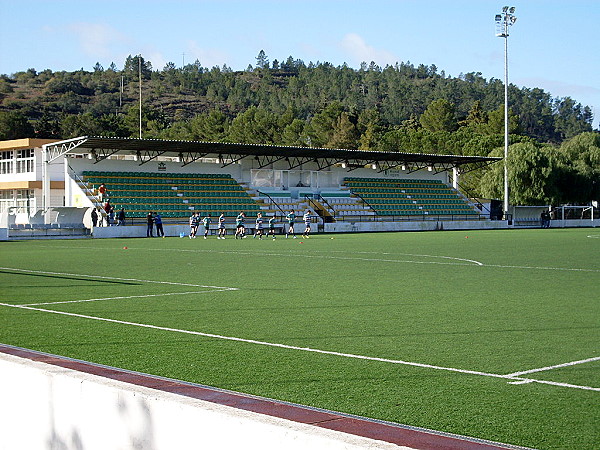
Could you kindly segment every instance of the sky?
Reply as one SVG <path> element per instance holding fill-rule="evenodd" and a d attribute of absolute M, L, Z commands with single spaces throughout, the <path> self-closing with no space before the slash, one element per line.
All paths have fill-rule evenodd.
<path fill-rule="evenodd" d="M 291 56 L 306 62 L 329 62 L 337 66 L 345 63 L 354 68 L 373 61 L 382 67 L 400 62 L 433 65 L 448 75 L 456 77 L 462 73 L 479 72 L 487 79 L 496 78 L 504 80 L 504 39 L 495 36 L 495 17 L 505 5 L 514 6 L 517 21 L 511 28 L 508 40 L 509 82 L 520 87 L 541 88 L 555 97 L 570 97 L 594 111 L 594 130 L 600 126 L 600 0 L 524 0 L 508 3 L 486 0 L 285 0 L 101 0 L 0 0 L 0 73 L 9 75 L 29 69 L 58 71 L 91 70 L 98 61 L 105 69 L 113 62 L 121 69 L 127 56 L 141 54 L 156 69 L 162 69 L 168 61 L 180 66 L 199 60 L 204 67 L 227 65 L 237 71 L 256 64 L 256 56 L 263 49 L 271 62 L 276 59 L 282 61 Z"/>

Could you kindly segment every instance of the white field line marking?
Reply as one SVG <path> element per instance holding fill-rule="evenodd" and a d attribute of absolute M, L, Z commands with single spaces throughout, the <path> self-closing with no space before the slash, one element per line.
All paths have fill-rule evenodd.
<path fill-rule="evenodd" d="M 197 249 L 157 249 L 141 249 L 145 251 L 176 252 L 209 253 L 249 255 L 254 256 L 258 254 L 262 256 L 271 256 L 291 258 L 297 257 L 331 259 L 382 262 L 425 264 L 471 266 L 475 265 L 479 267 L 514 269 L 534 270 L 570 271 L 579 272 L 600 273 L 600 269 L 571 268 L 557 267 L 531 266 L 508 265 L 488 264 L 473 260 L 443 256 L 425 255 L 398 254 L 403 255 L 427 257 L 447 258 L 469 262 L 473 264 L 468 264 L 434 261 L 424 261 L 402 260 L 371 258 L 341 257 L 331 256 L 284 253 L 262 252 L 259 250 L 253 252 L 237 251 L 221 251 Z M 358 254 L 367 254 L 371 253 L 375 254 L 392 255 L 394 253 L 360 252 L 351 252 Z M 342 251 L 331 251 L 330 253 L 346 253 Z M 596 237 L 600 238 L 600 235 L 591 235 L 590 237 Z M 86 247 L 79 247 L 85 249 L 89 249 Z"/>
<path fill-rule="evenodd" d="M 61 311 L 58 311 L 21 305 L 13 305 L 0 302 L 0 306 L 43 312 L 82 318 L 151 329 L 181 333 L 231 341 L 241 342 L 272 347 L 350 358 L 396 364 L 466 374 L 496 378 L 508 380 L 538 383 L 600 392 L 600 388 L 563 383 L 504 375 L 471 370 L 453 368 L 420 363 L 359 355 L 325 350 L 315 349 L 308 347 L 299 347 L 285 344 L 273 343 L 262 341 L 195 331 L 124 321 Z"/>
<path fill-rule="evenodd" d="M 150 280 L 145 280 L 130 278 L 111 277 L 107 276 L 93 275 L 81 274 L 67 273 L 44 271 L 24 269 L 5 267 L 0 267 L 0 270 L 6 270 L 18 272 L 37 274 L 59 275 L 92 278 L 109 280 L 128 281 L 132 281 L 146 283 L 164 284 L 171 285 L 207 288 L 226 291 L 229 290 L 239 290 L 238 288 L 218 286 L 203 285 L 186 283 L 162 281 Z"/>
<path fill-rule="evenodd" d="M 396 255 L 409 256 L 431 258 L 436 258 L 453 260 L 469 262 L 473 263 L 477 265 L 483 266 L 484 264 L 478 261 L 469 259 L 455 257 L 436 255 L 415 254 L 405 253 L 376 252 L 359 251 L 357 252 L 351 252 L 357 254 L 365 254 L 388 255 Z M 346 251 L 335 250 L 333 251 L 327 251 L 327 253 L 349 253 Z M 321 251 L 312 251 L 315 253 L 324 253 Z"/>
<path fill-rule="evenodd" d="M 600 235 L 588 235 L 587 238 L 593 238 L 600 239 Z"/>
<path fill-rule="evenodd" d="M 600 360 L 600 356 L 594 357 L 582 360 L 574 361 L 556 365 L 539 368 L 524 371 L 516 372 L 506 375 L 509 376 L 518 376 L 538 372 L 547 371 L 560 368 L 572 366 L 576 365 Z"/>
<path fill-rule="evenodd" d="M 264 252 L 257 251 L 253 252 L 237 251 L 221 251 L 197 249 L 143 249 L 147 251 L 156 251 L 167 252 L 165 251 L 179 252 L 231 254 L 239 255 L 264 256 L 277 256 L 289 258 L 313 258 L 360 261 L 381 262 L 443 265 L 466 266 L 472 266 L 494 268 L 540 270 L 567 271 L 600 273 L 600 269 L 571 268 L 532 266 L 504 265 L 480 263 L 479 261 L 456 258 L 462 261 L 472 261 L 469 264 L 457 262 L 425 261 L 403 260 L 392 259 L 370 258 L 346 257 L 337 256 L 317 255 L 295 254 L 290 253 L 286 254 L 282 253 Z M 450 257 L 437 256 L 440 258 L 452 258 Z M 420 256 L 428 256 L 426 255 L 417 255 Z"/>
<path fill-rule="evenodd" d="M 478 261 L 464 258 L 453 257 L 449 256 L 433 255 L 418 254 L 402 253 L 378 252 L 373 252 L 360 251 L 356 252 L 351 252 L 357 254 L 366 254 L 389 255 L 395 255 L 408 256 L 429 258 L 433 258 L 446 259 L 460 261 L 469 262 L 478 265 L 483 266 L 484 264 Z M 349 252 L 343 251 L 329 251 L 326 253 L 347 253 Z M 319 251 L 312 251 L 317 253 L 324 253 Z"/>
<path fill-rule="evenodd" d="M 224 291 L 233 290 L 228 288 L 229 289 L 215 289 L 200 291 L 180 292 L 176 292 L 156 294 L 139 295 L 131 296 L 123 296 L 103 298 L 99 298 L 76 300 L 67 301 L 49 302 L 32 303 L 28 304 L 24 304 L 21 306 L 32 306 L 53 305 L 62 304 L 77 303 L 90 302 L 110 300 L 127 299 L 138 298 L 145 298 L 167 296 L 197 294 L 215 292 L 220 292 Z"/>
<path fill-rule="evenodd" d="M 403 263 L 426 264 L 451 265 L 457 265 L 468 266 L 474 265 L 486 266 L 478 261 L 441 256 L 436 256 L 439 258 L 445 258 L 471 262 L 473 264 L 467 264 L 436 261 L 426 261 L 404 260 L 373 258 L 348 257 L 320 255 L 294 254 L 275 253 L 271 252 L 229 251 L 222 251 L 195 249 L 143 249 L 150 251 L 162 251 L 185 252 L 212 253 L 257 256 L 255 255 L 266 256 L 271 256 L 291 258 L 312 258 L 323 259 L 346 260 L 360 261 L 381 262 Z M 414 256 L 429 256 L 427 255 L 411 255 Z"/>

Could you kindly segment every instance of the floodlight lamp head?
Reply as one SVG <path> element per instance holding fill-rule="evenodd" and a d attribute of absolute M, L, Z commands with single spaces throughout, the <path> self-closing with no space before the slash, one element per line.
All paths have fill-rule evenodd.
<path fill-rule="evenodd" d="M 515 7 L 510 7 L 509 12 L 511 14 L 513 14 L 515 11 Z"/>
<path fill-rule="evenodd" d="M 497 14 L 495 17 L 495 21 L 498 22 L 500 22 L 502 18 L 500 14 Z"/>
<path fill-rule="evenodd" d="M 509 8 L 508 6 L 504 6 L 502 9 L 502 10 L 505 14 L 509 9 Z"/>

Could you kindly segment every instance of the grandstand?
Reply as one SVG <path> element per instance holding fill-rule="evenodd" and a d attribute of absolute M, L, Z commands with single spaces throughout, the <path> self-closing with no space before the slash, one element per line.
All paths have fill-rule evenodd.
<path fill-rule="evenodd" d="M 188 217 L 191 212 L 219 214 L 223 212 L 230 215 L 242 210 L 251 214 L 260 210 L 259 206 L 229 174 L 209 174 L 196 173 L 192 174 L 170 173 L 127 172 L 84 171 L 81 186 L 95 191 L 102 182 L 109 188 L 111 203 L 116 209 L 123 208 L 128 211 L 130 217 L 145 217 L 149 211 L 161 211 L 164 218 Z"/>
<path fill-rule="evenodd" d="M 358 196 L 373 209 L 377 215 L 390 216 L 416 216 L 421 215 L 452 216 L 462 216 L 466 217 L 477 216 L 479 213 L 469 201 L 457 191 L 451 188 L 440 180 L 414 179 L 408 179 L 390 180 L 378 178 L 367 178 L 347 177 L 344 184 L 349 187 L 354 194 Z"/>
<path fill-rule="evenodd" d="M 489 215 L 478 209 L 458 190 L 459 174 L 497 162 L 501 158 L 448 155 L 411 154 L 407 153 L 187 141 L 93 137 L 84 136 L 63 141 L 45 143 L 31 152 L 32 162 L 39 185 L 29 193 L 29 204 L 37 205 L 25 214 L 18 207 L 4 208 L 8 228 L 51 208 L 70 208 L 83 211 L 83 227 L 91 229 L 90 211 L 94 208 L 103 211 L 97 189 L 102 182 L 106 185 L 114 210 L 125 208 L 128 226 L 142 226 L 148 211 L 160 212 L 169 225 L 185 225 L 191 212 L 221 214 L 232 217 L 244 210 L 250 219 L 260 211 L 265 215 L 284 216 L 290 210 L 313 212 L 318 232 L 419 230 L 447 228 L 504 228 L 507 221 L 491 221 Z M 61 176 L 61 191 L 55 190 L 57 173 Z M 179 229 L 169 227 L 170 235 L 178 234 Z M 126 236 L 128 232 L 119 229 L 119 236 Z M 104 230 L 102 236 L 117 233 Z M 139 231 L 132 230 L 132 235 L 141 235 Z"/>

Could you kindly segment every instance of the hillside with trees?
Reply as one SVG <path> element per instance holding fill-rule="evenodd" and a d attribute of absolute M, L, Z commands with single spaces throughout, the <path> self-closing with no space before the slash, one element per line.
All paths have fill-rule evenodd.
<path fill-rule="evenodd" d="M 205 68 L 198 61 L 180 68 L 171 62 L 158 71 L 141 56 L 129 56 L 120 70 L 114 63 L 105 69 L 99 63 L 90 71 L 61 72 L 28 70 L 9 75 L 0 75 L 0 139 L 31 137 L 64 139 L 84 135 L 139 137 L 139 109 L 140 67 L 142 92 L 142 130 L 144 138 L 176 139 L 447 154 L 477 155 L 502 154 L 504 126 L 504 83 L 499 79 L 484 79 L 480 72 L 451 77 L 435 66 L 415 65 L 408 62 L 385 67 L 364 63 L 358 69 L 321 62 L 307 64 L 290 56 L 284 61 L 272 60 L 262 50 L 245 71 L 233 71 L 228 66 Z M 540 88 L 521 88 L 509 85 L 511 149 L 511 164 L 518 166 L 510 183 L 518 203 L 531 204 L 586 202 L 600 198 L 600 135 L 592 130 L 592 110 L 569 97 L 555 98 Z M 499 169 L 499 164 L 467 175 L 462 180 L 473 194 L 500 197 Z"/>

